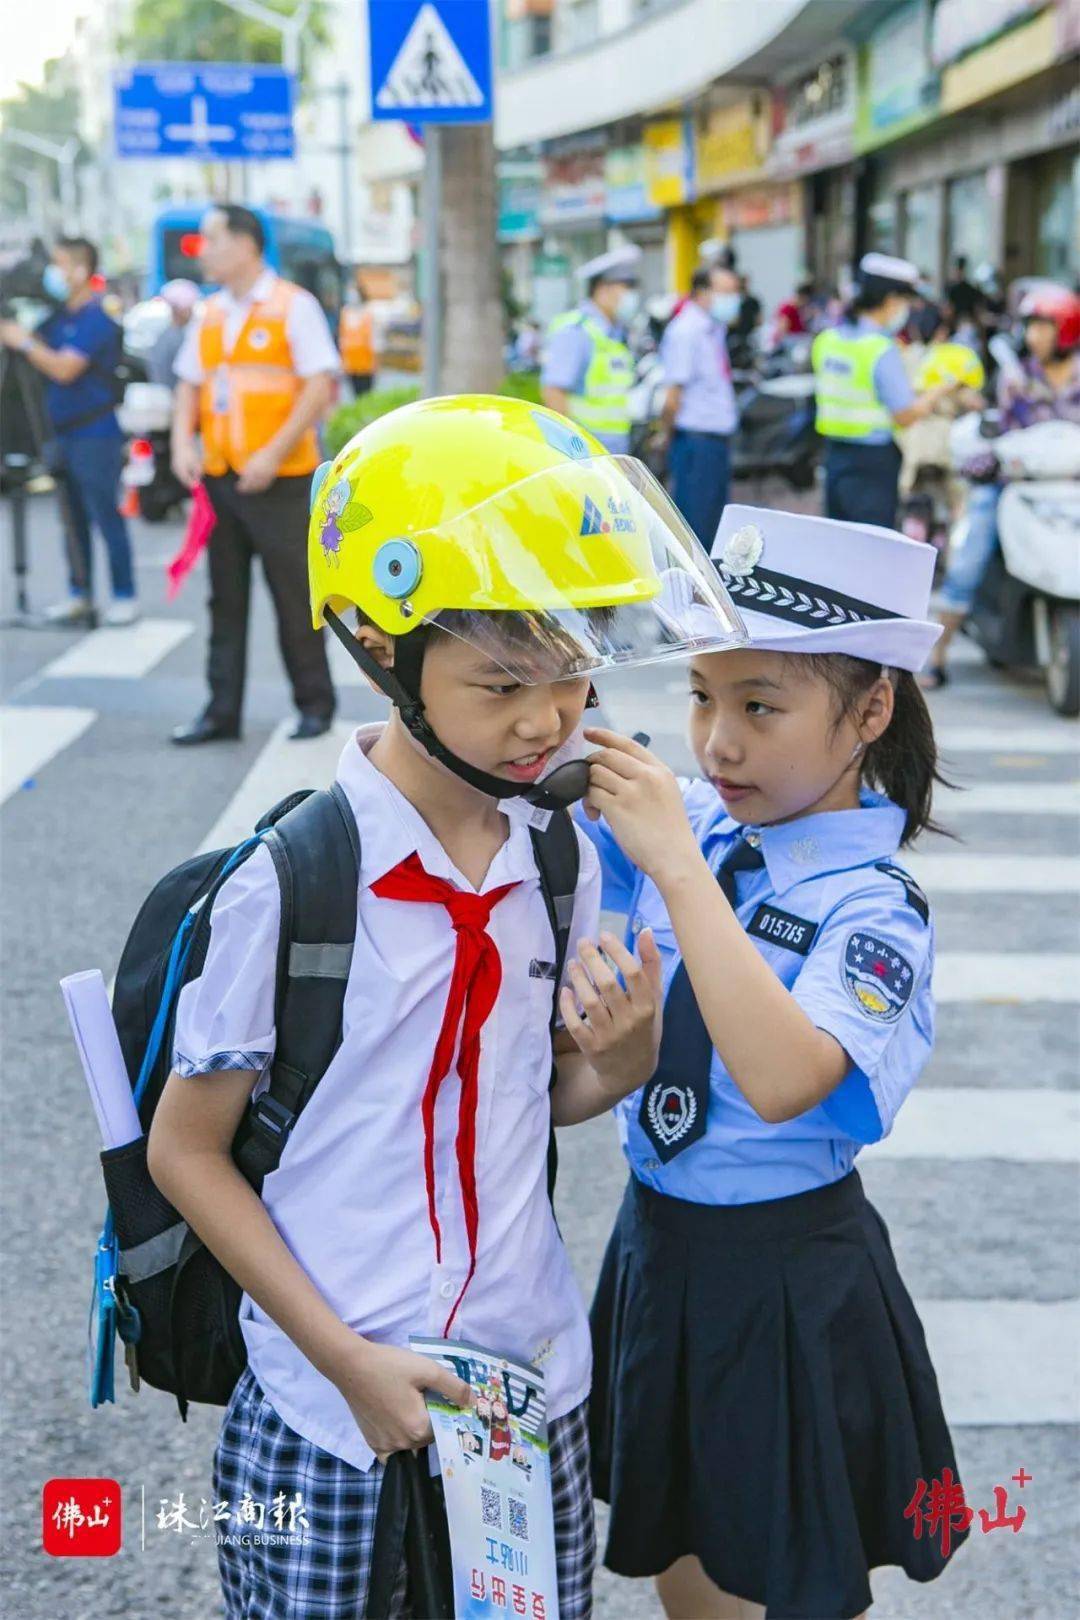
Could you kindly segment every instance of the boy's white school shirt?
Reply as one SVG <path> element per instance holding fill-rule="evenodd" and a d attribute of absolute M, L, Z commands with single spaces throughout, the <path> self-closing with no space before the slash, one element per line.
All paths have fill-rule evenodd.
<path fill-rule="evenodd" d="M 285 1243 L 335 1311 L 355 1331 L 378 1342 L 407 1347 L 410 1334 L 439 1335 L 467 1276 L 469 1256 L 456 1151 L 460 1087 L 455 1064 L 439 1090 L 435 1121 L 435 1190 L 443 1259 L 438 1265 L 427 1205 L 420 1106 L 447 999 L 457 940 L 445 907 L 377 897 L 369 886 L 415 852 L 428 873 L 472 890 L 413 806 L 366 757 L 382 727 L 361 727 L 343 750 L 337 774 L 355 816 L 362 844 L 356 939 L 344 1004 L 342 1043 L 285 1145 L 280 1164 L 264 1181 L 262 1200 Z M 509 882 L 518 884 L 493 908 L 488 928 L 502 960 L 502 986 L 481 1035 L 475 1162 L 479 1218 L 476 1271 L 454 1320 L 453 1336 L 544 1366 L 549 1418 L 565 1414 L 586 1399 L 592 1371 L 585 1309 L 547 1195 L 552 978 L 541 976 L 555 948 L 529 835 L 530 807 L 513 797 L 501 803 L 511 830 L 485 877 L 482 893 Z M 247 1066 L 260 1075 L 252 1095 L 266 1088 L 274 1043 L 274 988 L 279 916 L 278 886 L 269 851 L 259 848 L 223 886 L 214 904 L 209 948 L 201 975 L 180 992 L 175 1029 L 174 1067 L 187 1076 Z M 360 1469 L 369 1469 L 374 1456 L 341 1393 L 245 1292 L 239 1315 L 251 1367 L 272 1406 L 295 1432 Z M 601 871 L 594 847 L 578 832 L 582 860 L 569 941 L 597 937 Z"/>

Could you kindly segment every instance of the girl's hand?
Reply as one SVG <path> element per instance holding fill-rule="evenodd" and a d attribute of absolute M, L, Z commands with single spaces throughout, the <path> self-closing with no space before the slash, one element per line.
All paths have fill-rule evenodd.
<path fill-rule="evenodd" d="M 661 961 L 651 930 L 644 929 L 638 939 L 638 956 L 632 955 L 611 932 L 600 935 L 602 950 L 585 939 L 578 944 L 578 960 L 570 962 L 568 970 L 573 987 L 564 986 L 560 993 L 560 1009 L 567 1030 L 614 1101 L 640 1087 L 656 1072 L 662 1024 L 663 994 Z"/>
<path fill-rule="evenodd" d="M 584 802 L 589 813 L 604 816 L 624 853 L 658 884 L 661 870 L 699 856 L 676 777 L 658 757 L 634 740 L 602 728 L 586 728 L 585 740 L 599 745 L 599 751 L 589 756 L 590 786 Z"/>
<path fill-rule="evenodd" d="M 354 1334 L 343 1350 L 332 1378 L 345 1398 L 367 1442 L 382 1463 L 394 1451 L 415 1450 L 433 1442 L 433 1432 L 423 1391 L 431 1389 L 455 1405 L 466 1408 L 472 1405 L 472 1387 L 441 1364 L 412 1351 L 394 1346 L 374 1343 Z"/>

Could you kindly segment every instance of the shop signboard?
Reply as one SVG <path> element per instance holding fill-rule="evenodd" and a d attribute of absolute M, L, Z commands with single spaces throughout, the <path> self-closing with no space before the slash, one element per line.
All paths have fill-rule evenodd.
<path fill-rule="evenodd" d="M 943 67 L 991 39 L 1044 5 L 1047 0 L 937 0 L 932 17 L 931 58 L 934 66 Z"/>
<path fill-rule="evenodd" d="M 722 189 L 733 181 L 761 171 L 767 140 L 767 118 L 753 100 L 748 99 L 731 106 L 711 110 L 696 127 L 695 172 L 696 188 L 699 195 Z"/>
<path fill-rule="evenodd" d="M 644 145 L 638 143 L 610 149 L 605 158 L 606 216 L 611 223 L 637 222 L 658 219 L 662 214 L 662 209 L 650 200 L 647 177 Z"/>
<path fill-rule="evenodd" d="M 1058 26 L 1054 11 L 1050 10 L 1041 13 L 947 68 L 942 76 L 941 105 L 943 112 L 954 112 L 1000 92 L 1053 65 L 1058 52 Z"/>
<path fill-rule="evenodd" d="M 768 175 L 777 179 L 794 178 L 849 163 L 854 154 L 854 122 L 849 118 L 841 125 L 801 139 L 785 138 L 775 144 L 767 164 Z"/>
<path fill-rule="evenodd" d="M 534 240 L 541 234 L 540 215 L 542 196 L 542 170 L 539 162 L 515 162 L 500 162 L 498 169 L 498 240 L 505 242 Z"/>
<path fill-rule="evenodd" d="M 660 208 L 675 207 L 692 200 L 694 195 L 694 149 L 687 119 L 670 119 L 646 126 L 644 133 L 644 146 L 648 196 L 651 203 Z"/>
<path fill-rule="evenodd" d="M 725 234 L 797 222 L 800 216 L 798 186 L 788 183 L 781 184 L 750 186 L 732 193 L 723 199 L 722 212 Z"/>
<path fill-rule="evenodd" d="M 855 81 L 856 77 L 854 53 L 847 50 L 835 52 L 774 94 L 774 140 L 765 166 L 770 178 L 789 179 L 848 163 L 854 154 Z"/>
<path fill-rule="evenodd" d="M 545 154 L 543 161 L 543 183 L 540 213 L 540 224 L 548 226 L 578 221 L 603 220 L 606 201 L 604 150 L 602 141 L 552 150 Z"/>
<path fill-rule="evenodd" d="M 908 4 L 886 18 L 859 51 L 859 86 L 855 147 L 859 153 L 901 137 L 931 121 L 938 112 L 939 83 L 929 59 L 929 16 L 925 0 L 909 0 Z"/>

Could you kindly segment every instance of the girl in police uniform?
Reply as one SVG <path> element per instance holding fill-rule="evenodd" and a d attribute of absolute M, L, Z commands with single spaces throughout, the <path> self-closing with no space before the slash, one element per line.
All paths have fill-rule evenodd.
<path fill-rule="evenodd" d="M 663 958 L 666 1001 L 659 1064 L 651 1081 L 616 1109 L 631 1179 L 605 1259 L 592 1314 L 595 1368 L 591 1418 L 595 1491 L 612 1506 L 606 1565 L 623 1576 L 654 1576 L 668 1616 L 691 1618 L 757 1615 L 850 1620 L 871 1604 L 870 1569 L 894 1563 L 922 1582 L 941 1573 L 940 1538 L 916 1534 L 908 1503 L 956 1462 L 921 1324 L 898 1272 L 883 1221 L 866 1199 L 854 1163 L 861 1146 L 884 1137 L 933 1048 L 933 925 L 925 898 L 896 857 L 930 821 L 936 754 L 931 722 L 915 678 L 939 631 L 927 618 L 934 552 L 887 530 L 728 505 L 713 552 L 751 636 L 751 648 L 696 656 L 689 666 L 692 742 L 704 780 L 679 781 L 642 745 L 597 729 L 587 813 L 604 872 L 604 905 L 629 912 L 632 931 L 651 926 Z M 581 977 L 561 995 L 563 1016 L 580 1041 L 604 1017 L 599 992 Z"/>

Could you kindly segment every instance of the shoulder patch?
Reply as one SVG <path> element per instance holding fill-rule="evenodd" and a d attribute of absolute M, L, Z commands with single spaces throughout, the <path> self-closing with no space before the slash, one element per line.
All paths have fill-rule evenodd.
<path fill-rule="evenodd" d="M 882 861 L 875 864 L 875 869 L 892 878 L 901 884 L 908 905 L 917 912 L 925 926 L 929 925 L 930 911 L 929 903 L 924 893 L 912 876 L 901 867 L 892 862 Z"/>
<path fill-rule="evenodd" d="M 890 942 L 860 930 L 848 936 L 841 967 L 842 978 L 849 997 L 863 1015 L 875 1022 L 894 1022 L 900 1017 L 911 997 L 915 979 L 910 963 Z"/>

